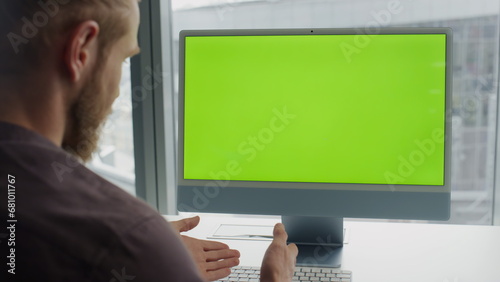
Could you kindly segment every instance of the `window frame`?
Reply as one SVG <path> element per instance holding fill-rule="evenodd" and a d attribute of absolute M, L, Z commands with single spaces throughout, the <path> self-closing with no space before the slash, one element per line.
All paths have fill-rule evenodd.
<path fill-rule="evenodd" d="M 500 165 L 498 165 L 500 162 L 500 109 L 500 71 L 499 70 L 497 79 L 497 99 L 496 132 L 496 144 L 494 162 L 494 167 L 493 171 L 495 172 L 494 176 L 494 180 L 493 201 L 492 225 L 500 226 Z M 500 56 L 499 54 L 497 69 L 500 70 Z M 500 41 L 500 27 L 497 33 Z"/>
<path fill-rule="evenodd" d="M 172 108 L 173 84 L 171 61 L 173 56 L 162 50 L 162 42 L 168 50 L 172 50 L 168 41 L 163 41 L 162 34 L 169 38 L 170 25 L 161 26 L 162 15 L 168 24 L 171 13 L 170 8 L 170 1 L 150 0 L 145 0 L 140 3 L 141 24 L 139 28 L 138 41 L 141 48 L 141 53 L 131 59 L 132 100 L 133 112 L 134 149 L 136 181 L 136 195 L 163 214 L 176 214 L 175 199 L 175 170 L 175 155 L 173 149 L 175 143 L 173 117 L 172 111 L 165 111 Z M 162 8 L 167 8 L 162 14 Z"/>
<path fill-rule="evenodd" d="M 497 101 L 496 124 L 496 142 L 494 162 L 494 166 L 493 171 L 495 172 L 493 182 L 494 182 L 493 193 L 493 200 L 492 225 L 500 226 L 500 165 L 498 165 L 500 162 L 500 108 L 500 71 L 498 71 L 497 84 Z M 496 59 L 498 59 L 497 70 L 500 70 L 500 56 Z M 500 41 L 500 27 L 497 33 Z M 500 16 L 500 10 L 499 13 Z"/>

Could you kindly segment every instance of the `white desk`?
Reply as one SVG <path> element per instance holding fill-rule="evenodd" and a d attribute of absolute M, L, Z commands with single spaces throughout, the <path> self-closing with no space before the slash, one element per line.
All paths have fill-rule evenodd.
<path fill-rule="evenodd" d="M 346 221 L 345 226 L 348 230 L 348 244 L 344 245 L 342 269 L 353 271 L 353 282 L 411 282 L 500 282 L 500 226 L 470 226 L 394 223 L 364 222 Z M 197 238 L 205 238 L 212 235 L 220 224 L 273 225 L 279 220 L 266 218 L 236 218 L 220 216 L 201 216 L 201 224 L 194 230 L 185 234 Z M 240 265 L 255 266 L 260 266 L 263 255 L 270 242 L 263 241 L 222 240 L 232 248 L 237 249 L 241 252 Z M 180 217 L 166 216 L 170 220 L 174 220 Z"/>

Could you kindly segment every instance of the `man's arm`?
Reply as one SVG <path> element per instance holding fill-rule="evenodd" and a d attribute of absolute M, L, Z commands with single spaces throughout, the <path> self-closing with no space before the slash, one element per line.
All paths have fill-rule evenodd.
<path fill-rule="evenodd" d="M 111 250 L 109 254 L 105 254 L 101 262 L 97 257 L 96 266 L 91 281 L 112 281 L 116 282 L 129 281 L 149 281 L 153 282 L 170 281 L 187 281 L 192 282 L 204 281 L 177 233 L 169 225 L 159 214 L 151 217 L 132 229 L 121 237 L 119 242 Z"/>

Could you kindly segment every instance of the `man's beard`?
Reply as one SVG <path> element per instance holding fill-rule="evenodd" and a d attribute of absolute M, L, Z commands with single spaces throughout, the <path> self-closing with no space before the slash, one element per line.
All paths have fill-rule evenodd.
<path fill-rule="evenodd" d="M 65 150 L 74 156 L 85 162 L 90 160 L 93 153 L 97 150 L 100 133 L 107 117 L 111 112 L 111 107 L 103 103 L 104 99 L 103 95 L 107 94 L 100 90 L 101 81 L 97 81 L 102 75 L 102 71 L 96 70 L 94 78 L 88 86 L 83 89 L 78 100 L 74 105 L 69 114 L 70 118 L 69 124 L 62 145 Z"/>

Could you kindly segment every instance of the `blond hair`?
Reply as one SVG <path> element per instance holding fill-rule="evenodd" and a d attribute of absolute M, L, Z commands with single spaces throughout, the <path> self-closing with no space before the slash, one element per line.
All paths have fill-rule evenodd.
<path fill-rule="evenodd" d="M 126 17 L 130 8 L 127 4 L 128 0 L 1 0 L 0 5 L 0 76 L 7 76 L 23 74 L 28 69 L 36 69 L 43 58 L 43 54 L 53 48 L 54 40 L 61 36 L 65 36 L 75 27 L 82 22 L 88 20 L 95 20 L 101 26 L 98 38 L 101 55 L 106 56 L 110 46 L 127 33 Z"/>

